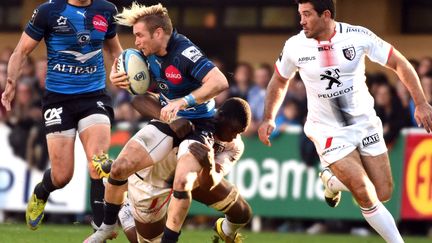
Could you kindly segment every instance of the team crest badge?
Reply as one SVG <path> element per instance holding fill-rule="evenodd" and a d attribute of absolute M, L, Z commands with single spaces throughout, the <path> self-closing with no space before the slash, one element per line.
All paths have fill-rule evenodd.
<path fill-rule="evenodd" d="M 354 46 L 353 46 L 346 48 L 342 49 L 343 51 L 344 57 L 349 60 L 351 61 L 355 58 L 356 54 L 356 52 Z"/>

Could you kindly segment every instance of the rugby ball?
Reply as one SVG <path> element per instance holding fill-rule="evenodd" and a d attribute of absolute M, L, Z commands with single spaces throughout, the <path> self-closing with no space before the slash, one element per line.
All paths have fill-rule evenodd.
<path fill-rule="evenodd" d="M 128 90 L 131 94 L 137 95 L 144 94 L 147 90 L 150 84 L 151 80 L 145 56 L 139 51 L 135 49 L 127 49 L 122 52 L 118 58 L 117 67 L 117 72 L 125 72 L 129 78 L 130 84 Z"/>

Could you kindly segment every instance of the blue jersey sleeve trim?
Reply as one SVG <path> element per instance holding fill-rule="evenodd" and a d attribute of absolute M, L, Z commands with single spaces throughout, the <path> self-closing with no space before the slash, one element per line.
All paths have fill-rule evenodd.
<path fill-rule="evenodd" d="M 29 24 L 28 24 L 24 31 L 27 35 L 28 35 L 33 39 L 37 41 L 39 41 L 43 38 L 44 34 L 42 30 L 40 30 Z"/>
<path fill-rule="evenodd" d="M 192 72 L 192 75 L 198 80 L 202 81 L 203 78 L 207 75 L 209 71 L 215 67 L 209 60 L 207 60 L 203 62 L 195 68 L 194 69 Z M 202 72 L 204 68 L 204 70 L 206 71 Z M 194 71 L 196 69 L 198 70 Z"/>

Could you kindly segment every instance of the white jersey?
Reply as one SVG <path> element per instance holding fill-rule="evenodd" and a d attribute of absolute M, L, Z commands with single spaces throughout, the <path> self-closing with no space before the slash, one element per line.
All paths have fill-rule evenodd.
<path fill-rule="evenodd" d="M 372 118 L 376 116 L 373 99 L 369 92 L 365 82 L 365 55 L 373 62 L 385 65 L 392 51 L 392 46 L 364 27 L 351 25 L 344 23 L 336 22 L 335 35 L 328 41 L 320 42 L 315 39 L 307 38 L 303 31 L 287 40 L 283 50 L 276 63 L 276 70 L 283 77 L 288 79 L 298 70 L 306 88 L 308 104 L 308 110 L 307 123 L 317 123 L 335 128 L 352 125 Z"/>
<path fill-rule="evenodd" d="M 145 181 L 153 186 L 161 188 L 166 188 L 171 187 L 171 183 L 174 176 L 174 172 L 176 167 L 177 161 L 176 154 L 178 149 L 175 149 L 169 153 L 168 156 L 161 161 L 156 163 L 152 166 L 141 170 L 137 172 L 133 176 L 138 176 L 141 180 Z M 225 142 L 215 141 L 214 147 L 215 153 L 215 163 L 219 164 L 222 169 L 224 175 L 226 175 L 230 172 L 232 167 L 240 158 L 244 151 L 244 144 L 239 134 L 233 141 L 229 142 Z"/>

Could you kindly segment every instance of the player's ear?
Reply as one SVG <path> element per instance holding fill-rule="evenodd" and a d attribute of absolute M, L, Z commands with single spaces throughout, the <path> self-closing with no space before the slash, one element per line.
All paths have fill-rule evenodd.
<path fill-rule="evenodd" d="M 325 10 L 322 14 L 325 18 L 326 19 L 331 19 L 332 14 L 331 14 L 330 10 Z"/>
<path fill-rule="evenodd" d="M 156 38 L 161 38 L 163 36 L 164 32 L 162 27 L 158 27 L 155 31 L 154 33 L 156 36 Z"/>

